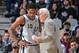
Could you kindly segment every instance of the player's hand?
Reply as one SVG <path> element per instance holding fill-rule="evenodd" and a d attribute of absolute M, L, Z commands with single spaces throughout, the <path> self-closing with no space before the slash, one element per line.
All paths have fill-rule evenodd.
<path fill-rule="evenodd" d="M 21 48 L 26 47 L 27 47 L 27 43 L 23 40 L 20 40 L 18 44 Z"/>
<path fill-rule="evenodd" d="M 20 48 L 18 46 L 18 42 L 17 41 L 12 43 L 12 48 L 16 49 L 14 48 Z"/>
<path fill-rule="evenodd" d="M 16 42 L 17 41 L 17 37 L 14 35 L 10 35 L 9 39 L 13 42 Z"/>

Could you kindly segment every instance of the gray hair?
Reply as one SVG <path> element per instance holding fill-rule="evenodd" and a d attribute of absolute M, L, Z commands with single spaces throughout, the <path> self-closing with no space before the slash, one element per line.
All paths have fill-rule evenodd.
<path fill-rule="evenodd" d="M 38 12 L 41 14 L 45 14 L 49 17 L 47 18 L 50 18 L 50 14 L 48 9 L 46 8 L 41 8 L 41 10 L 40 8 Z"/>

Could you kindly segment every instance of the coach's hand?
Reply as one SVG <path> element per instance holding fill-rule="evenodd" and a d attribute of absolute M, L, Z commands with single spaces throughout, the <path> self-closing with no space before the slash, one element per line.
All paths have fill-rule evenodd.
<path fill-rule="evenodd" d="M 40 39 L 42 38 L 34 35 L 33 34 L 32 39 L 33 41 L 39 44 L 42 40 Z"/>
<path fill-rule="evenodd" d="M 34 43 L 38 43 L 38 41 L 37 36 L 33 35 L 32 38 L 32 39 Z"/>

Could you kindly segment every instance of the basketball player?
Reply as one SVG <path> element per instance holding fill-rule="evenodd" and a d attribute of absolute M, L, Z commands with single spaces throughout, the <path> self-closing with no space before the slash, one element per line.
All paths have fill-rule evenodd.
<path fill-rule="evenodd" d="M 22 39 L 26 41 L 21 41 L 23 40 L 19 41 L 18 45 L 19 43 L 20 48 L 19 49 L 19 53 L 23 53 L 21 52 L 28 53 L 39 53 L 39 45 L 33 46 L 26 46 L 29 44 L 25 42 L 34 43 L 36 42 L 32 41 L 32 36 L 34 35 L 38 35 L 39 33 L 39 20 L 37 15 L 36 17 L 36 8 L 35 4 L 30 4 L 28 8 L 28 14 L 23 14 L 25 15 L 21 16 L 18 18 L 16 20 L 11 26 L 9 29 L 10 36 L 13 42 L 14 40 L 14 43 L 17 39 L 17 38 L 14 33 L 17 26 L 18 28 L 19 25 L 23 25 L 24 23 L 22 35 Z M 23 49 L 24 49 L 24 50 L 23 51 Z M 17 53 L 18 53 L 18 52 L 17 51 Z"/>

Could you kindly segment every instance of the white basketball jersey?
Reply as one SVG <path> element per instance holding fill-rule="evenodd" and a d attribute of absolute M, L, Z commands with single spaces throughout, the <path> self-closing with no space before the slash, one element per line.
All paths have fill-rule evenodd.
<path fill-rule="evenodd" d="M 32 42 L 32 36 L 34 35 L 38 35 L 39 31 L 39 26 L 38 15 L 37 17 L 36 15 L 34 20 L 30 20 L 27 15 L 23 15 L 25 19 L 25 25 L 23 27 L 23 33 L 22 33 L 24 37 L 23 38 L 27 41 Z"/>

